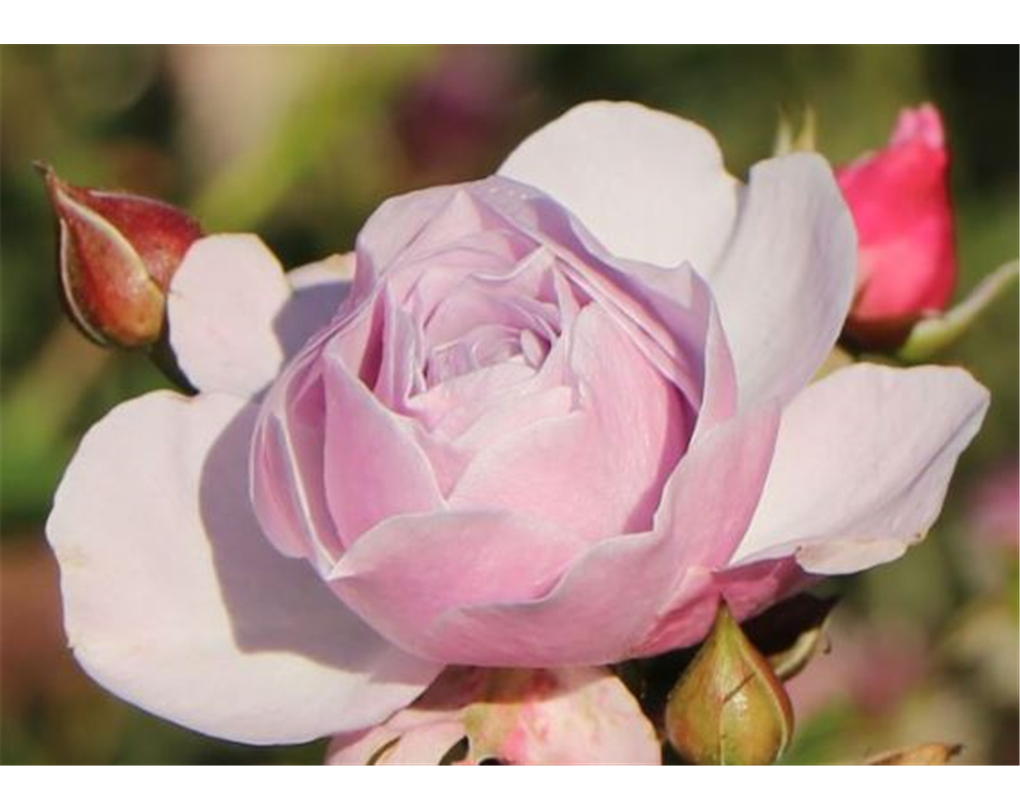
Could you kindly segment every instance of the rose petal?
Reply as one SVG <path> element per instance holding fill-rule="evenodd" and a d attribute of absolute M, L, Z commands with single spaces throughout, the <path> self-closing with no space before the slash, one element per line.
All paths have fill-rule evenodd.
<path fill-rule="evenodd" d="M 327 764 L 438 764 L 455 744 L 466 737 L 469 746 L 465 758 L 455 764 L 476 765 L 487 759 L 515 765 L 563 764 L 660 764 L 660 749 L 655 730 L 634 697 L 614 674 L 602 668 L 580 668 L 549 670 L 491 670 L 453 668 L 446 671 L 418 701 L 369 733 L 334 737 L 327 755 Z"/>
<path fill-rule="evenodd" d="M 578 559 L 549 593 L 529 601 L 496 603 L 452 610 L 435 627 L 429 650 L 434 657 L 486 666 L 556 666 L 613 662 L 632 657 L 655 626 L 658 618 L 674 603 L 687 570 L 702 572 L 728 558 L 748 525 L 767 473 L 779 420 L 773 408 L 728 421 L 707 433 L 689 449 L 667 486 L 653 532 L 603 540 Z"/>
<path fill-rule="evenodd" d="M 525 233 L 558 260 L 562 270 L 576 288 L 605 308 L 650 362 L 679 389 L 700 413 L 698 429 L 705 429 L 734 413 L 736 406 L 735 371 L 710 287 L 688 264 L 666 268 L 612 257 L 572 214 L 540 191 L 497 176 L 473 185 L 490 208 L 505 218 L 508 228 Z"/>
<path fill-rule="evenodd" d="M 305 350 L 290 365 L 287 371 L 267 393 L 255 429 L 252 444 L 251 475 L 251 495 L 256 515 L 266 536 L 283 555 L 294 557 L 307 557 L 314 561 L 321 574 L 331 571 L 344 547 L 327 502 L 322 473 L 325 453 L 325 427 L 321 417 L 325 404 L 325 390 L 316 355 Z"/>
<path fill-rule="evenodd" d="M 632 103 L 591 102 L 576 107 L 524 140 L 503 164 L 498 173 L 544 190 L 575 214 L 614 255 L 671 267 L 688 260 L 702 273 L 714 265 L 728 238 L 736 212 L 738 183 L 726 173 L 718 146 L 709 132 L 686 120 Z"/>
<path fill-rule="evenodd" d="M 380 305 L 383 315 L 383 332 L 381 336 L 381 357 L 373 391 L 375 398 L 386 408 L 401 413 L 406 410 L 408 399 L 417 387 L 421 387 L 421 357 L 423 350 L 423 341 L 412 317 L 398 306 L 387 289 L 380 297 Z"/>
<path fill-rule="evenodd" d="M 722 322 L 736 366 L 741 405 L 777 398 L 787 400 L 807 384 L 829 353 L 845 321 L 856 282 L 857 247 L 853 221 L 827 164 L 819 156 L 799 153 L 758 163 L 751 171 L 749 186 L 744 194 L 733 237 L 717 267 L 709 269 L 708 277 L 721 313 Z"/>
<path fill-rule="evenodd" d="M 439 810 L 440 788 L 440 762 L 464 736 L 464 726 L 457 718 L 457 712 L 428 712 L 411 707 L 395 715 L 385 724 L 377 727 L 360 737 L 345 736 L 337 737 L 330 743 L 323 768 L 325 801 L 322 806 L 330 810 L 344 810 L 356 807 L 391 807 L 387 797 L 405 795 L 414 796 L 414 810 Z"/>
<path fill-rule="evenodd" d="M 393 748 L 383 752 L 375 764 L 395 766 L 406 765 L 439 765 L 446 754 L 464 737 L 464 728 L 461 722 L 436 723 L 413 729 L 402 735 L 397 744 Z"/>
<path fill-rule="evenodd" d="M 438 672 L 439 666 L 407 656 L 380 638 L 334 597 L 306 564 L 281 557 L 261 535 L 247 498 L 247 457 L 255 409 L 227 395 L 203 395 L 191 400 L 159 391 L 117 407 L 86 435 L 58 490 L 46 531 L 61 565 L 66 627 L 70 643 L 83 667 L 106 688 L 149 711 L 205 733 L 251 743 L 292 743 L 373 724 L 414 699 Z"/>
<path fill-rule="evenodd" d="M 359 253 L 369 257 L 360 263 L 381 266 L 379 256 L 394 262 L 387 279 L 402 301 L 412 286 L 427 302 L 441 301 L 477 270 L 480 262 L 503 268 L 503 274 L 518 260 L 517 269 L 555 264 L 570 280 L 570 286 L 595 299 L 610 312 L 652 364 L 674 383 L 703 414 L 698 426 L 702 430 L 731 415 L 736 406 L 734 369 L 710 289 L 689 266 L 663 268 L 612 258 L 602 245 L 565 209 L 538 189 L 498 176 L 460 187 L 417 192 L 388 202 L 359 238 Z M 443 273 L 422 275 L 422 265 L 435 261 L 436 245 L 455 237 L 466 241 L 442 252 Z M 496 235 L 504 242 L 495 254 L 491 242 Z M 499 230 L 471 233 L 471 225 Z M 436 215 L 437 222 L 425 222 L 426 214 Z M 392 222 L 392 235 L 384 226 Z"/>
<path fill-rule="evenodd" d="M 462 655 L 444 646 L 438 653 L 432 633 L 434 623 L 445 612 L 460 605 L 531 599 L 547 590 L 566 565 L 586 548 L 584 539 L 568 529 L 503 511 L 479 511 L 397 516 L 381 523 L 364 535 L 343 557 L 332 574 L 333 586 L 345 601 L 385 636 L 412 652 L 449 663 L 461 663 Z"/>
<path fill-rule="evenodd" d="M 284 351 L 273 324 L 291 294 L 281 266 L 275 257 L 257 237 L 249 235 L 217 235 L 203 238 L 192 245 L 171 283 L 168 298 L 170 341 L 179 366 L 194 386 L 203 391 L 221 391 L 247 398 L 264 388 L 276 375 L 284 359 Z"/>
<path fill-rule="evenodd" d="M 333 254 L 321 260 L 291 269 L 286 274 L 287 281 L 295 291 L 312 290 L 325 293 L 328 297 L 330 291 L 319 289 L 324 285 L 333 289 L 334 294 L 337 287 L 343 288 L 351 282 L 355 273 L 356 257 L 353 252 L 342 254 Z M 329 313 L 330 318 L 334 312 Z"/>
<path fill-rule="evenodd" d="M 930 367 L 899 370 L 864 363 L 838 371 L 806 389 L 784 412 L 774 460 L 759 510 L 733 559 L 734 564 L 786 556 L 796 551 L 798 561 L 808 571 L 827 574 L 850 573 L 896 558 L 925 535 L 939 513 L 957 459 L 979 428 L 989 402 L 988 392 L 961 369 Z"/>
<path fill-rule="evenodd" d="M 331 514 L 344 545 L 350 548 L 360 536 L 385 518 L 406 513 L 443 511 L 445 504 L 435 474 L 425 453 L 415 441 L 411 423 L 387 410 L 361 382 L 349 372 L 341 360 L 328 355 L 323 359 L 325 428 L 324 487 Z"/>
<path fill-rule="evenodd" d="M 462 709 L 483 695 L 490 672 L 481 669 L 455 667 L 446 669 L 413 704 L 393 715 L 383 723 L 367 731 L 337 735 L 331 740 L 326 758 L 327 765 L 400 764 L 439 764 L 452 747 L 467 734 L 462 717 Z"/>
<path fill-rule="evenodd" d="M 637 648 L 635 657 L 648 657 L 695 644 L 705 638 L 715 619 L 720 600 L 725 599 L 734 616 L 741 621 L 756 614 L 811 585 L 816 579 L 807 574 L 790 558 L 774 561 L 765 561 L 727 570 L 711 571 L 701 568 L 692 568 L 675 589 L 669 605 L 661 611 L 653 629 Z"/>
<path fill-rule="evenodd" d="M 674 469 L 688 439 L 683 408 L 677 391 L 646 361 L 603 309 L 593 304 L 580 312 L 570 339 L 569 362 L 577 378 L 579 404 L 573 414 L 539 421 L 504 437 L 494 437 L 491 445 L 480 451 L 454 488 L 450 505 L 463 508 L 505 508 L 571 528 L 592 539 L 648 529 L 666 479 Z"/>
<path fill-rule="evenodd" d="M 661 748 L 654 729 L 635 698 L 615 675 L 603 668 L 567 668 L 552 670 L 497 670 L 491 675 L 484 698 L 466 708 L 464 716 L 469 742 L 469 757 L 475 761 L 492 757 L 509 764 L 534 765 L 589 765 L 632 764 L 657 765 L 661 763 Z"/>
<path fill-rule="evenodd" d="M 353 294 L 357 299 L 371 291 L 381 272 L 396 275 L 403 265 L 426 257 L 440 247 L 463 239 L 470 240 L 486 229 L 485 212 L 460 186 L 445 186 L 415 191 L 386 200 L 369 218 L 359 233 L 357 241 L 358 266 Z"/>
<path fill-rule="evenodd" d="M 335 255 L 323 260 L 288 271 L 286 278 L 292 290 L 292 295 L 276 316 L 274 323 L 274 329 L 288 358 L 293 357 L 314 333 L 328 324 L 339 308 L 350 288 L 355 268 L 355 258 L 353 252 L 342 255 Z"/>

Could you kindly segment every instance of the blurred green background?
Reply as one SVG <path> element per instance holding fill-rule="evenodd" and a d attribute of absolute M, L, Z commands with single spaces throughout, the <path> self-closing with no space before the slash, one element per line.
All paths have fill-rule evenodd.
<path fill-rule="evenodd" d="M 84 430 L 114 404 L 164 383 L 144 357 L 107 354 L 85 342 L 62 317 L 56 283 L 54 227 L 32 159 L 44 159 L 73 183 L 127 189 L 165 199 L 196 212 L 208 232 L 257 230 L 291 267 L 350 247 L 360 223 L 387 196 L 421 186 L 488 175 L 521 137 L 579 100 L 626 98 L 680 113 L 706 125 L 721 141 L 730 170 L 739 175 L 771 151 L 779 111 L 810 104 L 818 114 L 820 149 L 837 165 L 885 143 L 900 108 L 931 99 L 945 114 L 951 144 L 963 292 L 1018 251 L 1018 83 L 1016 48 L 932 47 L 332 47 L 4 47 L 0 54 L 0 268 L 0 363 L 2 410 L 0 761 L 11 763 L 310 762 L 321 760 L 324 744 L 266 750 L 214 741 L 147 716 L 98 689 L 78 670 L 64 645 L 55 568 L 41 530 L 57 481 Z M 963 762 L 1018 761 L 1018 598 L 1017 594 L 1018 312 L 1015 289 L 941 362 L 964 364 L 994 393 L 985 428 L 961 462 L 942 518 L 926 543 L 895 564 L 836 585 L 846 595 L 832 626 L 832 650 L 791 683 L 800 725 L 790 762 L 856 761 L 895 745 L 936 740 L 965 743 Z"/>

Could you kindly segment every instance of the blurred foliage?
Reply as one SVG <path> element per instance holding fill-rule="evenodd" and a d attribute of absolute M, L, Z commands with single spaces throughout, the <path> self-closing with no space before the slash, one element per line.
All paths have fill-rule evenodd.
<path fill-rule="evenodd" d="M 731 47 L 269 48 L 5 47 L 0 54 L 0 362 L 2 401 L 0 484 L 3 583 L 0 760 L 8 762 L 317 762 L 323 744 L 285 749 L 258 749 L 210 740 L 147 716 L 94 687 L 64 650 L 55 569 L 41 532 L 56 483 L 83 431 L 117 402 L 164 384 L 143 356 L 106 355 L 83 340 L 63 319 L 56 288 L 53 225 L 32 159 L 44 159 L 74 183 L 125 188 L 165 199 L 197 213 L 208 231 L 257 230 L 291 267 L 351 246 L 359 225 L 382 199 L 413 188 L 488 174 L 518 139 L 574 103 L 588 98 L 626 98 L 678 112 L 704 124 L 720 138 L 730 169 L 738 174 L 770 152 L 780 110 L 815 109 L 819 149 L 838 164 L 885 143 L 900 107 L 931 99 L 944 111 L 953 152 L 963 292 L 1018 252 L 1018 89 L 1015 48 L 933 47 Z M 859 761 L 884 749 L 932 740 L 965 743 L 965 761 L 1017 761 L 1017 601 L 1018 313 L 1015 293 L 997 303 L 976 329 L 939 362 L 964 364 L 993 391 L 993 404 L 982 433 L 963 459 L 942 519 L 926 543 L 898 562 L 844 583 L 832 654 L 793 680 L 801 728 L 787 762 Z M 880 701 L 854 695 L 881 668 L 868 651 L 897 637 L 901 632 L 923 663 L 905 687 Z M 999 476 L 1014 476 L 1006 488 L 1007 528 L 989 530 L 978 494 Z M 829 664 L 860 680 L 821 700 L 809 696 Z"/>

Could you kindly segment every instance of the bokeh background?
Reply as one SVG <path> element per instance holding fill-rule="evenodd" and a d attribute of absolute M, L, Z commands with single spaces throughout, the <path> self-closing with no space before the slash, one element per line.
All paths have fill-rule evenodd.
<path fill-rule="evenodd" d="M 945 114 L 954 159 L 953 180 L 964 291 L 1018 252 L 1018 49 L 955 47 L 269 47 L 5 47 L 0 53 L 0 267 L 0 376 L 2 380 L 0 761 L 11 763 L 219 763 L 320 761 L 324 744 L 262 749 L 214 741 L 146 715 L 99 690 L 75 666 L 62 633 L 56 569 L 42 529 L 60 475 L 84 430 L 114 404 L 164 383 L 143 356 L 105 353 L 85 341 L 62 316 L 56 284 L 54 227 L 33 159 L 46 160 L 71 182 L 126 189 L 166 199 L 197 213 L 207 231 L 258 231 L 290 267 L 349 248 L 361 222 L 387 196 L 422 186 L 488 175 L 519 139 L 572 104 L 590 98 L 628 98 L 680 113 L 707 125 L 721 140 L 730 170 L 738 174 L 770 152 L 780 111 L 810 105 L 818 113 L 820 149 L 837 165 L 885 143 L 900 107 L 931 99 Z M 1015 289 L 940 362 L 965 364 L 994 394 L 985 429 L 960 463 L 942 518 L 928 540 L 898 563 L 833 585 L 844 595 L 831 629 L 831 650 L 791 683 L 800 725 L 788 762 L 854 761 L 901 744 L 938 740 L 965 744 L 962 762 L 1018 762 L 1018 309 Z"/>

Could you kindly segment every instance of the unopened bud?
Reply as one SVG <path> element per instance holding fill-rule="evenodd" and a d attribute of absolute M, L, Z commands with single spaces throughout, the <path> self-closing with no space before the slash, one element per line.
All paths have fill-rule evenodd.
<path fill-rule="evenodd" d="M 165 317 L 166 295 L 170 281 L 191 244 L 203 234 L 197 222 L 185 213 L 160 201 L 135 195 L 73 186 L 60 179 L 49 167 L 40 165 L 59 224 L 59 265 L 62 290 L 70 316 L 87 337 L 101 345 L 133 348 L 150 345 L 160 337 Z"/>
<path fill-rule="evenodd" d="M 857 291 L 843 332 L 853 346 L 870 351 L 885 351 L 899 349 L 919 320 L 945 311 L 952 299 L 958 273 L 955 231 L 955 214 L 950 191 L 950 156 L 941 115 L 935 107 L 927 103 L 915 109 L 903 109 L 887 146 L 835 170 L 836 177 L 855 222 L 859 243 Z"/>
<path fill-rule="evenodd" d="M 787 747 L 793 732 L 793 715 L 791 703 L 782 685 L 763 655 L 750 643 L 724 603 L 719 608 L 712 631 L 695 658 L 682 675 L 668 700 L 665 722 L 668 739 L 679 755 L 691 763 L 709 765 L 761 765 L 774 763 Z"/>

